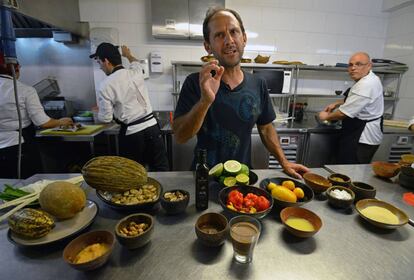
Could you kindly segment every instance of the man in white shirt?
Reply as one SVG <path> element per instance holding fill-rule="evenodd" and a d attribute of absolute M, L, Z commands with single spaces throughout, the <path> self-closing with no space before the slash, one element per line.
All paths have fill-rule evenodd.
<path fill-rule="evenodd" d="M 97 48 L 95 53 L 89 56 L 96 60 L 102 70 L 107 76 L 101 83 L 97 92 L 98 117 L 99 121 L 107 123 L 114 120 L 121 125 L 119 136 L 120 155 L 131 159 L 148 166 L 149 171 L 169 171 L 169 166 L 164 141 L 156 119 L 154 117 L 147 90 L 144 82 L 142 70 L 137 60 L 131 53 L 128 47 L 122 46 L 122 56 L 126 57 L 130 63 L 129 69 L 125 69 L 122 64 L 122 59 L 117 47 L 109 43 L 101 43 Z"/>
<path fill-rule="evenodd" d="M 40 102 L 39 97 L 35 89 L 16 80 L 17 85 L 18 99 L 22 122 L 22 157 L 21 178 L 26 178 L 42 171 L 40 155 L 35 140 L 35 126 L 39 126 L 42 128 L 50 128 L 62 125 L 72 125 L 73 121 L 69 118 L 54 119 L 47 116 Z M 0 178 L 17 178 L 18 149 L 19 137 L 19 125 L 16 105 L 11 67 L 15 67 L 16 79 L 19 79 L 19 65 L 5 64 L 0 54 Z"/>
<path fill-rule="evenodd" d="M 377 150 L 382 140 L 382 126 L 384 107 L 383 90 L 381 80 L 371 71 L 372 65 L 369 55 L 363 52 L 359 52 L 352 55 L 349 61 L 348 68 L 348 73 L 355 83 L 351 88 L 348 95 L 344 100 L 328 105 L 323 111 L 319 113 L 319 117 L 322 121 L 327 120 L 342 120 L 342 129 L 339 142 L 339 148 L 338 163 L 369 163 Z M 339 109 L 334 111 L 337 107 Z"/>

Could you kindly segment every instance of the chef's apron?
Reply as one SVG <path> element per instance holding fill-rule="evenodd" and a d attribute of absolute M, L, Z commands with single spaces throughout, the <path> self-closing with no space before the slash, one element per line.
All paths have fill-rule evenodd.
<path fill-rule="evenodd" d="M 32 122 L 28 127 L 22 129 L 22 135 L 24 142 L 22 145 L 22 160 L 21 177 L 26 178 L 42 171 L 42 163 L 40 153 L 35 136 L 36 132 L 36 128 Z"/>
<path fill-rule="evenodd" d="M 383 131 L 383 116 L 377 118 L 369 120 L 363 120 L 356 118 L 345 117 L 342 121 L 342 127 L 340 135 L 339 144 L 339 152 L 337 162 L 341 164 L 358 164 L 357 152 L 359 140 L 366 125 L 366 123 L 381 119 L 381 131 Z"/>

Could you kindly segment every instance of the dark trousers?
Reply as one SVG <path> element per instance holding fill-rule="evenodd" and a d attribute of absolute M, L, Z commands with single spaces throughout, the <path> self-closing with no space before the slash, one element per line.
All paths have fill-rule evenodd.
<path fill-rule="evenodd" d="M 22 147 L 21 172 L 21 178 L 25 179 L 37 173 L 42 172 L 42 164 L 40 155 L 36 144 L 32 143 L 29 144 L 23 143 Z M 18 178 L 17 174 L 18 154 L 18 145 L 17 145 L 1 149 L 0 150 L 0 178 Z"/>
<path fill-rule="evenodd" d="M 376 151 L 378 150 L 379 146 L 380 145 L 372 145 L 360 143 L 358 143 L 357 154 L 358 162 L 361 164 L 366 164 L 371 163 L 371 161 Z"/>
<path fill-rule="evenodd" d="M 169 171 L 169 165 L 164 141 L 158 125 L 154 125 L 131 135 L 119 136 L 119 151 L 121 156 L 134 160 L 145 166 L 148 166 L 148 171 Z"/>

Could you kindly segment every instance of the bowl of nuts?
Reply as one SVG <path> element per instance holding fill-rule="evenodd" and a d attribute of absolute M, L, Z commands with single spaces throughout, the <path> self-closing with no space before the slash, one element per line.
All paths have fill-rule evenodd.
<path fill-rule="evenodd" d="M 97 190 L 96 193 L 98 198 L 111 207 L 118 210 L 124 210 L 128 211 L 133 210 L 150 210 L 154 205 L 160 201 L 161 194 L 163 189 L 161 184 L 156 180 L 152 178 L 148 177 L 147 184 L 143 185 L 136 189 L 132 189 L 124 192 L 114 192 Z"/>
<path fill-rule="evenodd" d="M 115 235 L 119 243 L 129 249 L 134 249 L 139 248 L 145 245 L 150 241 L 154 228 L 154 220 L 152 216 L 147 214 L 141 213 L 137 213 L 125 217 L 118 222 L 115 228 Z"/>
<path fill-rule="evenodd" d="M 166 212 L 166 213 L 171 215 L 178 214 L 184 212 L 189 202 L 189 198 L 190 196 L 189 192 L 179 189 L 175 189 L 177 190 L 172 190 L 164 192 L 164 193 L 161 197 L 160 201 L 162 206 Z"/>

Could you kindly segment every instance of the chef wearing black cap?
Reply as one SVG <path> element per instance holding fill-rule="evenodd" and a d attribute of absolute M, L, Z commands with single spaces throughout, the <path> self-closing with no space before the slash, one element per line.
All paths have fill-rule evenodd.
<path fill-rule="evenodd" d="M 129 69 L 125 69 L 122 64 L 121 55 L 117 47 L 109 43 L 101 43 L 90 57 L 95 59 L 101 69 L 107 76 L 101 83 L 97 92 L 97 104 L 99 108 L 98 116 L 98 120 L 106 123 L 114 120 L 121 125 L 119 136 L 120 155 L 134 160 L 144 165 L 147 165 L 150 171 L 165 171 L 169 170 L 169 166 L 164 143 L 157 121 L 154 117 L 147 90 L 144 82 L 142 70 L 137 60 L 131 53 L 129 48 L 125 46 L 121 46 L 122 56 L 126 57 L 130 63 Z"/>

